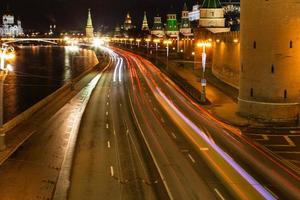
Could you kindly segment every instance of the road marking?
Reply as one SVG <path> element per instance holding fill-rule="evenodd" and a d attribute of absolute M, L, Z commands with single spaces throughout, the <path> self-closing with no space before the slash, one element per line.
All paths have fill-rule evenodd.
<path fill-rule="evenodd" d="M 299 150 L 298 152 L 296 151 L 274 151 L 274 153 L 283 154 L 300 154 Z"/>
<path fill-rule="evenodd" d="M 290 130 L 289 132 L 292 134 L 300 133 L 300 130 Z"/>
<path fill-rule="evenodd" d="M 288 137 L 290 136 L 283 136 L 285 140 L 286 140 L 288 144 L 267 144 L 263 146 L 272 147 L 296 147 L 295 143 Z"/>
<path fill-rule="evenodd" d="M 120 102 L 120 107 L 122 107 L 122 104 Z"/>
<path fill-rule="evenodd" d="M 225 199 L 222 194 L 221 194 L 217 188 L 214 188 L 214 190 L 218 196 L 221 200 L 225 200 Z"/>
<path fill-rule="evenodd" d="M 115 129 L 113 132 L 114 132 L 114 135 L 116 135 Z"/>
<path fill-rule="evenodd" d="M 177 137 L 174 132 L 171 132 L 172 135 L 174 139 L 177 139 Z"/>
<path fill-rule="evenodd" d="M 111 141 L 107 141 L 107 145 L 109 149 L 111 147 L 110 142 Z"/>
<path fill-rule="evenodd" d="M 106 104 L 108 107 L 109 103 L 109 102 L 107 102 Z"/>
<path fill-rule="evenodd" d="M 289 145 L 295 147 L 296 146 L 295 143 L 291 140 L 292 139 L 288 137 L 290 136 L 284 136 L 285 140 L 287 141 Z"/>
<path fill-rule="evenodd" d="M 109 129 L 109 125 L 110 124 L 106 123 L 106 129 Z"/>
<path fill-rule="evenodd" d="M 188 155 L 188 156 L 193 163 L 195 163 L 196 162 L 194 158 L 189 154 Z"/>
<path fill-rule="evenodd" d="M 113 166 L 110 166 L 110 171 L 112 178 L 114 175 L 114 171 Z"/>
<path fill-rule="evenodd" d="M 268 141 L 269 139 L 270 138 L 266 135 L 261 135 L 262 139 L 256 139 L 254 140 L 261 141 Z"/>
<path fill-rule="evenodd" d="M 107 110 L 106 112 L 106 116 L 108 116 L 109 112 Z"/>
<path fill-rule="evenodd" d="M 107 97 L 110 98 L 110 95 L 108 93 Z"/>

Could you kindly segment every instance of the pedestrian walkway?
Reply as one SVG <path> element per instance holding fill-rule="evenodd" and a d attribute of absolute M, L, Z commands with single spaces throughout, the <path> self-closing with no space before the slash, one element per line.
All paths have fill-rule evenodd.
<path fill-rule="evenodd" d="M 245 126 L 249 125 L 249 120 L 242 117 L 237 114 L 237 110 L 238 106 L 237 104 L 238 90 L 224 83 L 215 77 L 212 73 L 209 67 L 206 72 L 206 77 L 208 82 L 206 90 L 207 99 L 210 101 L 210 105 L 203 106 L 210 111 L 214 115 L 221 120 L 227 123 L 237 126 Z M 201 73 L 200 69 L 195 69 L 193 64 L 184 63 L 184 65 L 180 64 L 180 61 L 173 62 L 169 60 L 169 68 L 174 71 L 183 78 L 190 84 L 195 88 L 201 92 L 201 86 L 200 77 Z"/>

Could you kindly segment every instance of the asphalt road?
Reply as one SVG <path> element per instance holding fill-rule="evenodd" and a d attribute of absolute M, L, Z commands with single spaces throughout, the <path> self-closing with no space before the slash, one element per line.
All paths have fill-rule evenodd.
<path fill-rule="evenodd" d="M 300 199 L 299 173 L 293 168 L 237 130 L 218 121 L 195 103 L 177 86 L 148 61 L 136 55 L 118 49 L 107 50 L 112 60 L 106 71 L 98 75 L 98 79 L 84 88 L 67 104 L 50 118 L 44 121 L 42 117 L 35 123 L 40 123 L 39 129 L 11 158 L 0 167 L 0 199 L 52 199 L 88 199 L 195 199 Z M 298 141 L 284 138 L 289 145 Z"/>

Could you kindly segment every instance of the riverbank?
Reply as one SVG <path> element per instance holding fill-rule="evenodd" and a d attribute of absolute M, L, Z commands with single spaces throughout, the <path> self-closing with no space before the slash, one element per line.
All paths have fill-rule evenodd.
<path fill-rule="evenodd" d="M 80 91 L 106 66 L 107 66 L 109 61 L 109 57 L 105 55 L 101 55 L 98 51 L 98 56 L 99 62 L 96 66 L 92 67 L 79 76 L 74 79 L 70 83 L 66 84 L 50 95 L 19 115 L 15 118 L 4 125 L 2 131 L 6 133 L 5 138 L 6 144 L 6 148 L 2 151 L 0 151 L 0 165 L 28 139 L 33 134 L 37 131 L 40 125 L 44 122 L 48 120 Z"/>

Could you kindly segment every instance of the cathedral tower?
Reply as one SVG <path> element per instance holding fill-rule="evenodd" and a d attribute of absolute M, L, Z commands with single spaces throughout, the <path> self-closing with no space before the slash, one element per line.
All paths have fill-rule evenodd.
<path fill-rule="evenodd" d="M 164 37 L 165 33 L 164 35 L 164 31 L 161 17 L 158 14 L 155 18 L 154 16 L 154 22 L 151 32 L 151 34 L 156 36 L 157 37 Z"/>
<path fill-rule="evenodd" d="M 144 12 L 144 14 L 142 26 L 142 31 L 149 31 L 149 28 L 147 18 L 146 12 Z"/>
<path fill-rule="evenodd" d="M 300 53 L 300 28 L 299 24 L 300 14 L 300 4 L 295 0 L 274 0 L 270 1 L 252 0 L 241 0 L 241 69 L 240 82 L 239 105 L 239 113 L 245 116 L 250 116 L 268 121 L 291 121 L 296 120 L 299 114 L 300 82 L 300 61 L 299 57 Z"/>
<path fill-rule="evenodd" d="M 190 25 L 189 17 L 189 13 L 186 3 L 185 3 L 182 11 L 181 22 L 180 31 L 184 36 L 188 36 L 192 35 L 192 31 Z"/>
<path fill-rule="evenodd" d="M 94 36 L 94 30 L 92 22 L 91 11 L 91 9 L 89 9 L 88 12 L 88 16 L 86 28 L 86 37 L 89 38 L 93 38 Z"/>
<path fill-rule="evenodd" d="M 201 8 L 200 9 L 200 18 L 199 23 L 200 27 L 206 27 L 204 28 L 215 27 L 225 27 L 225 23 L 224 10 L 219 0 L 204 0 L 204 1 Z"/>
<path fill-rule="evenodd" d="M 132 20 L 130 15 L 128 12 L 125 18 L 124 25 L 124 30 L 128 31 L 128 30 L 133 28 L 132 24 Z"/>

